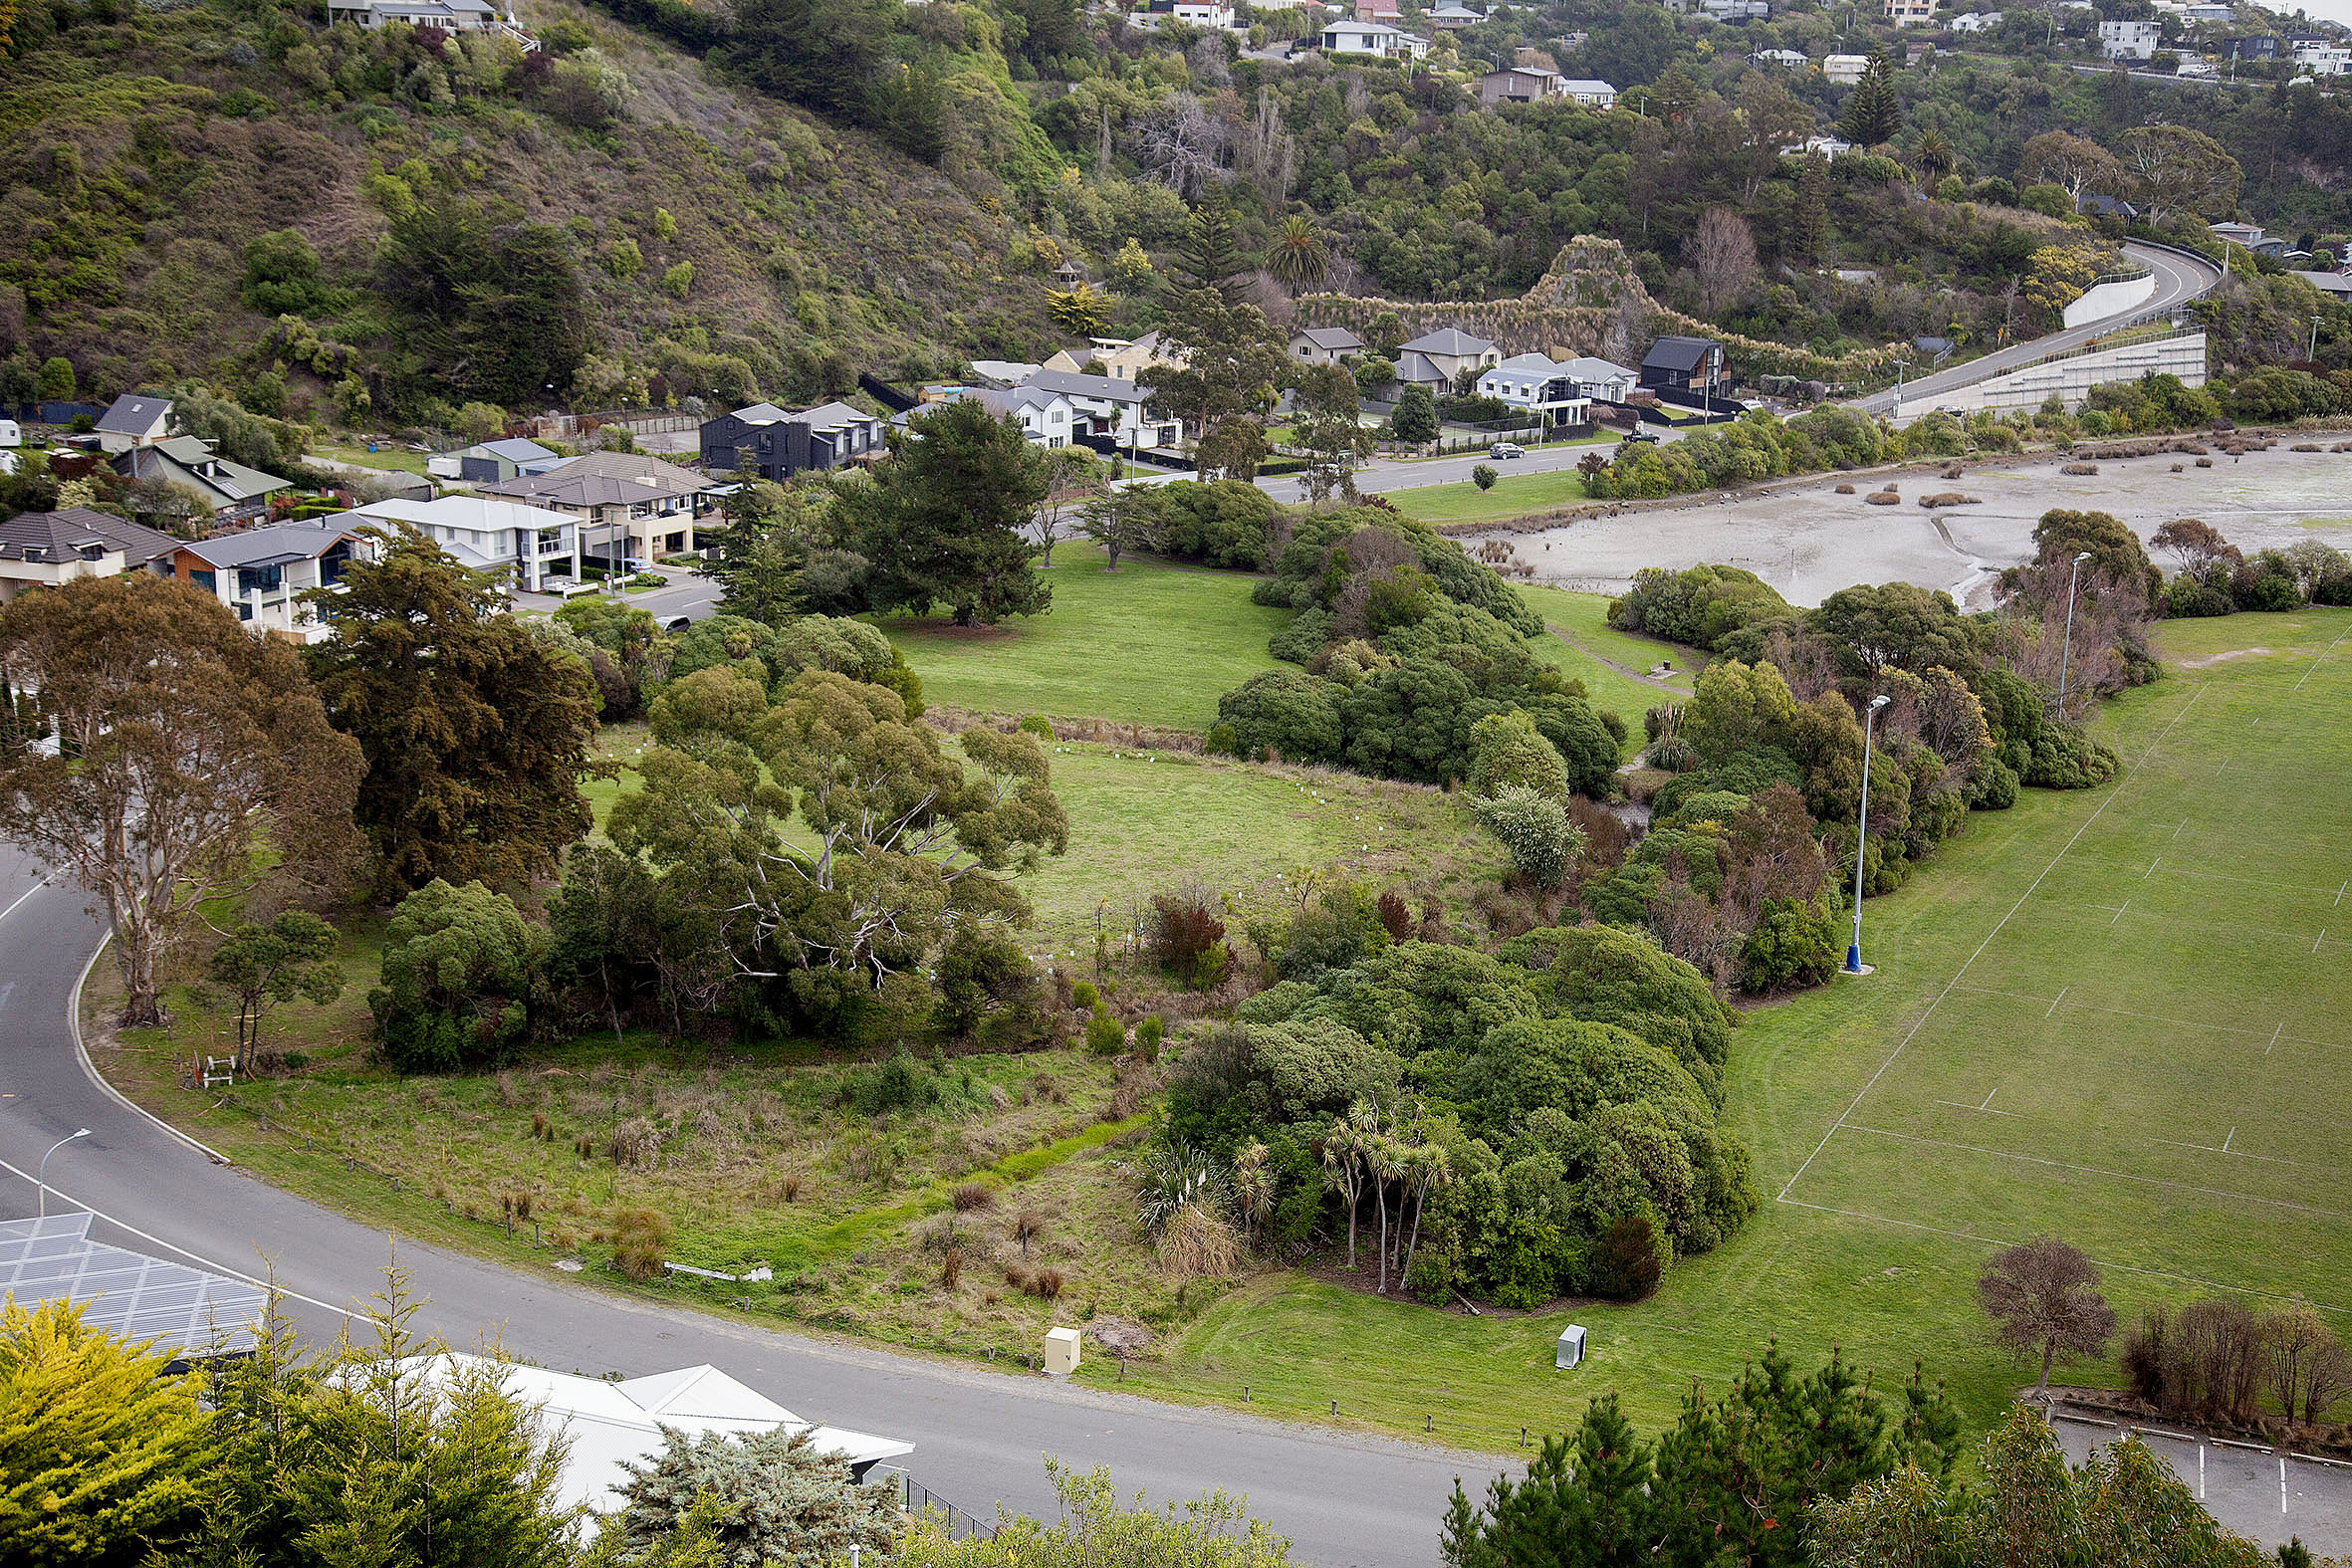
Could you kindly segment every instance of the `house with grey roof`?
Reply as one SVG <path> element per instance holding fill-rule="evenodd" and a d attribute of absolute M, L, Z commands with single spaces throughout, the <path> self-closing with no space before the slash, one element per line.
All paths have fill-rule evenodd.
<path fill-rule="evenodd" d="M 396 535 L 403 527 L 416 530 L 468 568 L 505 577 L 523 591 L 547 591 L 554 581 L 580 582 L 585 561 L 622 563 L 631 549 L 626 517 L 596 527 L 565 512 L 481 495 L 449 495 L 426 501 L 398 498 L 368 504 L 324 520 L 327 525 L 355 531 L 373 527 Z"/>
<path fill-rule="evenodd" d="M 1424 385 L 1440 396 L 1475 377 L 1500 362 L 1501 355 L 1496 344 L 1453 328 L 1443 328 L 1415 338 L 1401 345 L 1398 373 L 1400 385 Z"/>
<path fill-rule="evenodd" d="M 170 399 L 142 394 L 126 394 L 117 399 L 95 425 L 101 451 L 111 454 L 123 452 L 161 440 L 167 434 L 173 405 Z"/>
<path fill-rule="evenodd" d="M 257 527 L 178 547 L 171 557 L 154 561 L 154 570 L 210 594 L 255 632 L 306 644 L 325 640 L 331 633 L 314 606 L 301 597 L 313 589 L 336 587 L 350 560 L 372 559 L 376 547 L 346 521 L 327 519 Z"/>
<path fill-rule="evenodd" d="M 529 473 L 543 472 L 561 460 L 558 453 L 528 438 L 515 437 L 482 442 L 454 452 L 433 455 L 427 461 L 427 472 L 432 477 L 478 484 L 502 482 Z"/>
<path fill-rule="evenodd" d="M 1025 381 L 1024 388 L 1066 396 L 1072 406 L 1076 437 L 1100 450 L 1175 447 L 1182 441 L 1182 421 L 1151 411 L 1147 393 L 1131 378 L 1047 369 Z"/>
<path fill-rule="evenodd" d="M 790 411 L 764 401 L 709 419 L 700 426 L 699 447 L 704 464 L 713 472 L 735 472 L 780 482 L 803 472 L 824 473 L 879 457 L 885 449 L 882 419 L 847 404 L 833 400 L 806 410 Z"/>
<path fill-rule="evenodd" d="M 600 561 L 643 560 L 694 549 L 696 521 L 716 508 L 716 486 L 703 475 L 643 454 L 602 451 L 566 458 L 544 471 L 481 487 L 480 496 L 570 516 L 580 522 L 581 555 Z"/>
<path fill-rule="evenodd" d="M 1564 372 L 1586 398 L 1622 403 L 1640 383 L 1639 372 L 1603 358 L 1578 354 L 1563 362 Z"/>
<path fill-rule="evenodd" d="M 1646 388 L 1676 390 L 1712 396 L 1722 392 L 1725 379 L 1725 349 L 1715 340 L 1683 336 L 1664 336 L 1655 340 L 1640 366 L 1640 385 Z"/>
<path fill-rule="evenodd" d="M 29 589 L 58 586 L 75 578 L 112 576 L 167 557 L 179 544 L 169 536 L 118 517 L 87 508 L 69 508 L 50 512 L 21 514 L 0 523 L 0 605 Z"/>
<path fill-rule="evenodd" d="M 976 401 L 998 416 L 1016 418 L 1031 443 L 1050 448 L 1062 448 L 1071 444 L 1079 423 L 1074 405 L 1065 394 L 1039 386 L 1025 384 L 1009 389 L 965 389 L 944 401 Z"/>
<path fill-rule="evenodd" d="M 268 495 L 290 487 L 292 481 L 215 455 L 211 442 L 182 435 L 127 449 L 115 457 L 114 468 L 127 478 L 165 483 L 188 490 L 203 498 L 217 522 L 257 517 L 266 511 Z"/>
<path fill-rule="evenodd" d="M 1344 328 L 1304 328 L 1294 333 L 1289 341 L 1290 354 L 1295 363 L 1314 365 L 1336 364 L 1364 350 L 1365 344 L 1357 335 Z"/>
<path fill-rule="evenodd" d="M 415 26 L 433 26 L 448 32 L 495 32 L 511 29 L 536 48 L 536 43 L 488 0 L 328 0 L 328 21 L 349 22 L 371 30 L 394 22 Z"/>

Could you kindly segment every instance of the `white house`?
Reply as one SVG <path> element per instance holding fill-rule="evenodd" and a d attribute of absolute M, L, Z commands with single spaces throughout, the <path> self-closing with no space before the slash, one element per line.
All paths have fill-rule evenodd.
<path fill-rule="evenodd" d="M 1560 95 L 1581 106 L 1605 110 L 1615 107 L 1619 92 L 1612 84 L 1596 79 L 1564 79 L 1560 85 Z"/>
<path fill-rule="evenodd" d="M 1175 0 L 1172 13 L 1174 21 L 1224 31 L 1232 31 L 1237 27 L 1235 7 L 1226 0 Z"/>
<path fill-rule="evenodd" d="M 1859 83 L 1868 68 L 1868 56 L 1853 54 L 1829 54 L 1822 59 L 1821 69 L 1829 85 L 1852 86 Z"/>
<path fill-rule="evenodd" d="M 179 543 L 169 536 L 112 515 L 85 508 L 68 508 L 52 512 L 22 514 L 0 522 L 0 605 L 29 589 L 58 586 L 72 578 L 112 576 L 168 558 Z"/>
<path fill-rule="evenodd" d="M 1970 11 L 1955 18 L 1947 25 L 1952 32 L 1967 34 L 1979 34 L 1993 31 L 1998 28 L 2001 20 L 2000 12 L 1986 12 Z"/>
<path fill-rule="evenodd" d="M 1590 420 L 1590 399 L 1581 393 L 1566 364 L 1555 362 L 1546 355 L 1532 352 L 1513 356 L 1486 370 L 1475 383 L 1478 394 L 1500 401 L 1517 410 L 1541 417 L 1546 424 L 1583 424 Z"/>
<path fill-rule="evenodd" d="M 1073 435 L 1110 438 L 1119 449 L 1173 448 L 1179 445 L 1183 434 L 1180 420 L 1150 413 L 1145 394 L 1132 379 L 1048 369 L 1030 378 L 1020 390 L 1057 394 L 1066 398 L 1072 409 Z"/>
<path fill-rule="evenodd" d="M 604 529 L 565 513 L 486 496 L 446 496 L 429 502 L 395 499 L 365 505 L 325 520 L 330 525 L 353 530 L 373 524 L 394 533 L 401 523 L 416 528 L 464 565 L 482 571 L 511 575 L 517 586 L 529 591 L 546 591 L 552 579 L 582 580 L 583 527 L 588 528 L 590 548 L 607 548 L 617 554 L 627 546 L 619 524 L 611 525 L 612 540 L 603 539 Z"/>
<path fill-rule="evenodd" d="M 1289 341 L 1290 353 L 1294 362 L 1313 365 L 1334 364 L 1363 351 L 1365 344 L 1358 336 L 1343 328 L 1305 328 L 1294 332 Z"/>
<path fill-rule="evenodd" d="M 1932 21 L 1937 8 L 1935 0 L 1885 0 L 1885 17 L 1890 24 L 1899 27 L 1927 24 Z"/>
<path fill-rule="evenodd" d="M 1456 30 L 1470 27 L 1486 20 L 1486 14 L 1458 4 L 1447 4 L 1431 10 L 1428 14 L 1430 23 L 1439 29 Z"/>
<path fill-rule="evenodd" d="M 2161 44 L 2160 24 L 2146 21 L 2103 21 L 2098 24 L 2098 34 L 2104 54 L 2109 59 L 2129 59 L 2145 61 L 2151 59 Z"/>
<path fill-rule="evenodd" d="M 1770 67 L 1789 69 L 1798 69 L 1808 65 L 1808 57 L 1798 51 L 1786 49 L 1768 49 L 1750 54 L 1748 58 L 1751 65 L 1762 68 Z"/>
<path fill-rule="evenodd" d="M 2320 40 L 2298 40 L 2294 46 L 2294 59 L 2297 66 L 2315 76 L 2342 76 L 2352 67 L 2352 50 L 2341 44 Z"/>
<path fill-rule="evenodd" d="M 110 454 L 117 454 L 152 444 L 166 438 L 173 404 L 168 398 L 126 394 L 117 399 L 95 425 L 100 451 Z"/>
<path fill-rule="evenodd" d="M 437 1392 L 464 1377 L 487 1374 L 539 1424 L 543 1438 L 563 1437 L 569 1442 L 558 1487 L 561 1502 L 604 1514 L 619 1507 L 617 1489 L 628 1479 L 625 1465 L 645 1466 L 662 1453 L 665 1429 L 695 1440 L 711 1434 L 746 1437 L 778 1432 L 807 1433 L 817 1451 L 841 1458 L 859 1480 L 879 1461 L 903 1457 L 915 1451 L 912 1443 L 809 1423 L 729 1375 L 707 1365 L 612 1382 L 455 1353 L 402 1362 L 423 1390 Z"/>
<path fill-rule="evenodd" d="M 1639 385 L 1639 371 L 1599 357 L 1580 354 L 1563 362 L 1562 369 L 1581 396 L 1591 399 L 1624 402 Z"/>
<path fill-rule="evenodd" d="M 171 557 L 154 561 L 155 570 L 213 595 L 253 631 L 307 644 L 325 640 L 331 633 L 313 606 L 301 600 L 306 591 L 335 586 L 351 559 L 371 559 L 376 548 L 352 526 L 334 522 L 310 521 L 260 527 L 182 546 Z"/>
<path fill-rule="evenodd" d="M 2234 20 L 2234 7 L 2229 4 L 2207 3 L 2191 3 L 2185 9 L 2184 14 L 2187 20 L 2198 23 L 2228 25 Z"/>
<path fill-rule="evenodd" d="M 642 560 L 693 549 L 696 522 L 716 506 L 715 484 L 706 476 L 647 455 L 599 450 L 567 458 L 542 472 L 482 487 L 482 495 L 570 516 L 581 523 L 580 557 L 617 565 L 624 557 Z M 852 443 L 869 440 L 878 447 L 880 422 L 848 405 L 827 404 L 787 418 L 777 428 L 810 446 L 837 453 Z"/>
<path fill-rule="evenodd" d="M 1017 419 L 1030 442 L 1050 448 L 1068 447 L 1079 423 L 1073 402 L 1064 394 L 1032 385 L 1024 385 L 1007 390 L 987 389 L 968 389 L 947 401 L 969 400 L 978 402 L 1000 417 L 1011 416 Z"/>
<path fill-rule="evenodd" d="M 1328 53 L 1339 56 L 1359 56 L 1416 61 L 1426 58 L 1431 46 L 1429 41 L 1383 23 L 1343 21 L 1326 26 L 1321 33 L 1321 47 Z"/>

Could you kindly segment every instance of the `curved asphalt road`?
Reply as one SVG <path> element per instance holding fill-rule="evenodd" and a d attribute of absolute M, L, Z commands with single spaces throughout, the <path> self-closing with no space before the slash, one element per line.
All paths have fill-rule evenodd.
<path fill-rule="evenodd" d="M 2121 248 L 2127 257 L 2151 268 L 2156 278 L 2156 290 L 2148 300 L 2114 316 L 2056 332 L 1904 383 L 1903 401 L 1960 389 L 2047 355 L 2082 345 L 2091 338 L 2116 330 L 2127 320 L 2152 316 L 2183 307 L 2212 290 L 2222 280 L 2221 268 L 2177 253 L 2126 241 Z M 1858 406 L 1871 413 L 1892 414 L 1897 399 L 1891 389 L 1858 400 Z"/>
<path fill-rule="evenodd" d="M 1055 1516 L 1041 1457 L 1051 1453 L 1080 1466 L 1108 1464 L 1119 1487 L 1175 1501 L 1216 1486 L 1248 1494 L 1251 1509 L 1292 1539 L 1298 1559 L 1333 1566 L 1434 1564 L 1440 1518 L 1457 1472 L 1475 1496 L 1499 1467 L 1493 1458 L 1162 1404 L 803 1337 L 615 1297 L 535 1270 L 506 1268 L 404 1241 L 398 1255 L 426 1297 L 423 1326 L 460 1348 L 496 1340 L 517 1357 L 565 1370 L 635 1375 L 708 1361 L 809 1418 L 915 1442 L 909 1468 L 930 1489 L 986 1519 L 1000 1500 L 1017 1511 Z M 0 1217 L 30 1216 L 35 1208 L 34 1169 L 50 1144 L 85 1125 L 95 1135 L 63 1147 L 49 1163 L 50 1208 L 85 1207 L 102 1216 L 98 1237 L 250 1275 L 274 1269 L 304 1334 L 328 1340 L 344 1325 L 343 1309 L 380 1287 L 391 1238 L 215 1162 L 115 1097 L 87 1068 L 70 1024 L 75 996 L 102 932 L 81 889 L 40 885 L 34 866 L 15 848 L 0 845 Z"/>

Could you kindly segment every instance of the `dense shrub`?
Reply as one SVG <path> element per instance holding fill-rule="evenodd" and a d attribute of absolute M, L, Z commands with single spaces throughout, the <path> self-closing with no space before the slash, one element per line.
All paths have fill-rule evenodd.
<path fill-rule="evenodd" d="M 1833 912 L 1818 904 L 1807 904 L 1791 899 L 1767 900 L 1757 924 L 1741 950 L 1738 975 L 1739 989 L 1750 994 L 1825 984 L 1836 972 L 1840 958 L 1839 939 Z"/>
<path fill-rule="evenodd" d="M 525 920 L 512 901 L 475 881 L 457 888 L 437 878 L 403 899 L 385 933 L 379 985 L 367 995 L 380 1048 L 387 1062 L 401 1071 L 444 1072 L 508 1060 L 533 1033 L 535 1005 L 544 990 L 550 938 L 544 928 Z"/>
<path fill-rule="evenodd" d="M 1703 564 L 1678 572 L 1656 567 L 1639 570 L 1627 592 L 1611 601 L 1607 615 L 1611 625 L 1711 651 L 1726 633 L 1757 622 L 1784 617 L 1793 612 L 1778 592 L 1753 572 L 1729 565 Z"/>

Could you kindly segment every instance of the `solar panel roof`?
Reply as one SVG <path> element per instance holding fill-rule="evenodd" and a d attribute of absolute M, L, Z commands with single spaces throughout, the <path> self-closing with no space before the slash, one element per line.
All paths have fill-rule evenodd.
<path fill-rule="evenodd" d="M 91 1214 L 76 1213 L 0 1223 L 0 1293 L 29 1310 L 46 1301 L 68 1299 L 83 1303 L 86 1324 L 183 1356 L 247 1350 L 254 1344 L 253 1326 L 266 1308 L 267 1290 L 251 1282 L 90 1239 Z"/>

